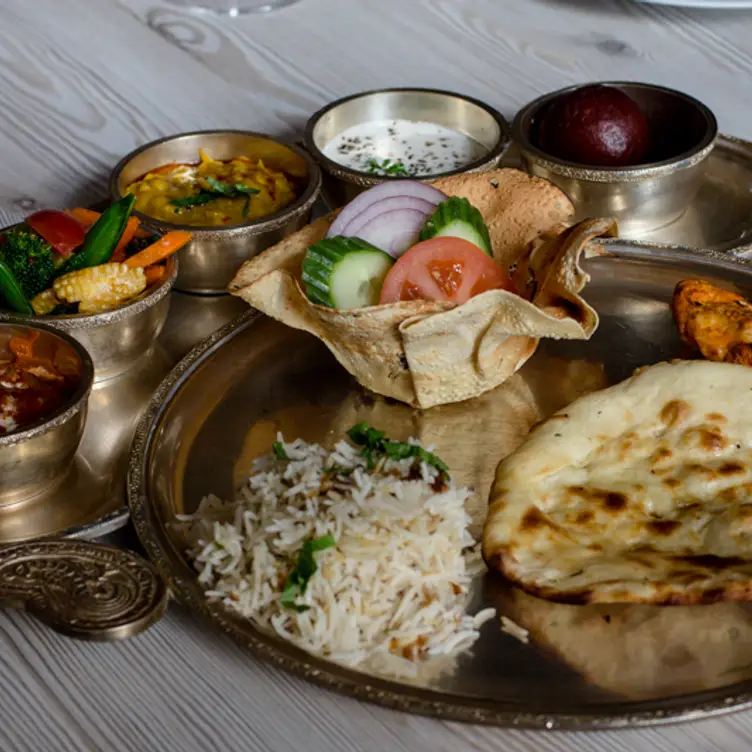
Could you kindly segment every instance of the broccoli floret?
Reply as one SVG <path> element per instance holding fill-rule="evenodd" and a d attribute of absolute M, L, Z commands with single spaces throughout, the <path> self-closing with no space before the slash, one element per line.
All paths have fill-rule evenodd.
<path fill-rule="evenodd" d="M 55 267 L 52 247 L 43 239 L 31 230 L 21 228 L 4 233 L 4 241 L 0 247 L 0 255 L 12 272 L 27 299 L 31 299 L 40 292 L 50 287 L 55 273 Z"/>

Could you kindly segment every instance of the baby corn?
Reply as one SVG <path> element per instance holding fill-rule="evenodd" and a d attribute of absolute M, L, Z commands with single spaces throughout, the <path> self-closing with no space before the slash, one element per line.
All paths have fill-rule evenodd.
<path fill-rule="evenodd" d="M 143 267 L 130 268 L 120 263 L 109 263 L 70 272 L 59 277 L 53 282 L 53 290 L 58 299 L 71 303 L 80 303 L 89 302 L 101 306 L 116 304 L 139 294 L 146 288 L 146 279 Z M 83 312 L 82 305 L 78 309 Z"/>
<path fill-rule="evenodd" d="M 50 288 L 37 294 L 30 302 L 35 314 L 41 316 L 49 314 L 56 308 L 60 301 L 57 298 L 53 289 Z"/>

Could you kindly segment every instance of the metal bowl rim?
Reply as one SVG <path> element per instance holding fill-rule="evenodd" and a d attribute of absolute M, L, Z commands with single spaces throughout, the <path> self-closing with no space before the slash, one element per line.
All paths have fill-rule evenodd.
<path fill-rule="evenodd" d="M 32 325 L 41 318 L 51 322 L 56 331 L 90 329 L 110 324 L 139 314 L 155 305 L 169 294 L 177 277 L 178 267 L 178 262 L 174 255 L 169 257 L 166 263 L 169 273 L 152 288 L 124 305 L 109 311 L 92 314 L 73 314 L 53 316 L 33 317 L 6 311 L 0 311 L 0 323 L 15 323 L 23 325 Z"/>
<path fill-rule="evenodd" d="M 304 149 L 295 144 L 291 144 L 264 133 L 234 129 L 212 129 L 186 132 L 163 137 L 145 144 L 125 155 L 116 165 L 110 174 L 109 183 L 110 195 L 114 201 L 123 197 L 118 186 L 120 174 L 130 162 L 142 153 L 154 147 L 189 137 L 235 135 L 264 139 L 288 149 L 302 158 L 308 167 L 308 178 L 305 190 L 293 203 L 269 215 L 242 223 L 229 226 L 206 226 L 186 225 L 162 221 L 134 209 L 132 214 L 148 225 L 188 231 L 199 237 L 206 236 L 254 235 L 277 229 L 291 218 L 307 211 L 316 201 L 321 188 L 322 180 L 320 168 L 313 157 Z"/>
<path fill-rule="evenodd" d="M 499 111 L 483 101 L 460 93 L 438 89 L 413 87 L 390 88 L 369 90 L 338 99 L 322 107 L 311 116 L 305 126 L 303 139 L 305 147 L 313 156 L 316 161 L 322 163 L 326 171 L 339 177 L 351 178 L 360 181 L 368 180 L 375 183 L 406 179 L 400 176 L 379 176 L 346 167 L 327 157 L 316 145 L 314 139 L 314 132 L 320 120 L 331 111 L 348 102 L 380 94 L 405 93 L 434 94 L 459 99 L 479 107 L 492 117 L 500 129 L 499 139 L 494 147 L 482 157 L 459 169 L 433 174 L 424 178 L 415 178 L 421 180 L 431 180 L 476 171 L 485 166 L 497 163 L 504 154 L 512 142 L 512 130 L 510 124 Z"/>
<path fill-rule="evenodd" d="M 28 425 L 21 430 L 13 431 L 0 435 L 0 447 L 15 445 L 32 439 L 47 433 L 66 423 L 81 411 L 86 404 L 94 383 L 94 364 L 87 350 L 74 338 L 65 332 L 48 325 L 37 323 L 28 323 L 18 320 L 5 320 L 0 322 L 0 329 L 4 327 L 23 327 L 28 329 L 41 331 L 63 341 L 76 352 L 80 360 L 82 368 L 76 390 L 70 398 L 60 407 L 48 415 Z"/>
<path fill-rule="evenodd" d="M 511 127 L 513 140 L 524 154 L 531 156 L 554 171 L 564 170 L 573 172 L 578 171 L 585 173 L 581 179 L 590 179 L 599 182 L 612 182 L 622 179 L 646 178 L 670 173 L 679 168 L 693 165 L 705 158 L 713 148 L 719 134 L 718 122 L 712 110 L 702 102 L 689 94 L 661 85 L 632 81 L 599 81 L 595 82 L 575 84 L 540 96 L 528 103 L 516 114 Z M 629 87 L 653 90 L 679 98 L 696 108 L 706 121 L 706 132 L 702 139 L 689 150 L 668 159 L 655 162 L 648 162 L 628 167 L 616 167 L 594 166 L 560 159 L 553 156 L 533 144 L 523 126 L 523 121 L 553 99 L 563 94 L 594 85 L 617 87 Z"/>
<path fill-rule="evenodd" d="M 512 703 L 501 708 L 493 701 L 416 687 L 356 671 L 307 653 L 293 644 L 268 636 L 249 622 L 242 629 L 237 625 L 240 619 L 225 609 L 210 603 L 196 591 L 197 585 L 193 572 L 189 582 L 178 572 L 171 558 L 174 549 L 146 486 L 153 442 L 174 398 L 182 386 L 217 349 L 262 318 L 264 314 L 252 309 L 219 329 L 193 348 L 170 372 L 155 391 L 137 426 L 132 446 L 127 477 L 127 498 L 131 519 L 141 544 L 177 600 L 195 612 L 210 626 L 220 629 L 253 655 L 320 686 L 353 698 L 411 713 L 448 721 L 542 730 L 601 730 L 653 726 L 713 717 L 752 707 L 752 679 L 718 689 L 675 696 L 671 698 L 602 706 L 601 711 L 545 711 L 541 709 L 515 708 Z M 624 256 L 648 262 L 652 259 L 671 260 L 683 256 L 688 260 L 704 257 L 708 262 L 730 269 L 752 268 L 751 264 L 743 259 L 729 258 L 718 252 L 676 246 L 659 248 L 633 241 L 607 240 L 599 244 L 604 248 L 604 256 Z"/>

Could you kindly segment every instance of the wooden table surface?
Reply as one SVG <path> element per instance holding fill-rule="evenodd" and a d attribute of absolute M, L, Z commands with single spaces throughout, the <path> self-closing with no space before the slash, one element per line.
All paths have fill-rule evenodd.
<path fill-rule="evenodd" d="M 268 15 L 233 19 L 194 15 L 151 0 L 0 0 L 0 219 L 6 222 L 37 208 L 89 203 L 104 197 L 108 172 L 123 154 L 146 141 L 175 132 L 214 127 L 244 128 L 298 137 L 309 114 L 330 100 L 365 89 L 411 85 L 457 90 L 489 102 L 510 117 L 531 98 L 564 85 L 594 79 L 632 79 L 666 84 L 697 96 L 714 110 L 724 132 L 752 139 L 752 11 L 693 11 L 607 0 L 308 0 Z M 74 750 L 120 752 L 229 750 L 331 752 L 361 750 L 456 752 L 516 751 L 739 750 L 752 748 L 752 713 L 669 727 L 594 733 L 539 733 L 467 726 L 407 716 L 331 694 L 257 662 L 174 605 L 166 618 L 144 635 L 119 645 L 83 644 L 59 637 L 18 612 L 0 613 L 0 752 Z"/>

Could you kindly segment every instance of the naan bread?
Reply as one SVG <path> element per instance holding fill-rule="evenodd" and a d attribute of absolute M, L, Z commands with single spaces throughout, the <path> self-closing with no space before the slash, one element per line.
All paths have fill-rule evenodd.
<path fill-rule="evenodd" d="M 325 343 L 342 366 L 370 391 L 422 408 L 466 400 L 495 388 L 518 370 L 533 354 L 541 337 L 588 339 L 598 325 L 597 314 L 578 296 L 589 279 L 579 266 L 580 255 L 593 237 L 616 235 L 614 220 L 587 220 L 567 230 L 573 215 L 573 205 L 556 186 L 516 170 L 503 169 L 481 174 L 464 175 L 435 181 L 434 185 L 449 195 L 466 197 L 478 208 L 488 225 L 495 259 L 505 268 L 516 262 L 520 267 L 518 274 L 525 284 L 523 296 L 500 290 L 487 291 L 460 306 L 449 303 L 417 300 L 350 310 L 337 310 L 310 303 L 300 285 L 300 265 L 308 247 L 324 237 L 335 215 L 326 216 L 245 263 L 228 289 L 259 310 L 289 326 L 309 332 Z"/>
<path fill-rule="evenodd" d="M 641 370 L 624 382 L 575 401 L 532 431 L 527 441 L 498 466 L 483 536 L 484 555 L 488 564 L 525 590 L 546 598 L 574 603 L 637 602 L 668 604 L 695 604 L 725 600 L 752 601 L 752 369 L 735 364 L 690 361 L 660 364 Z"/>

